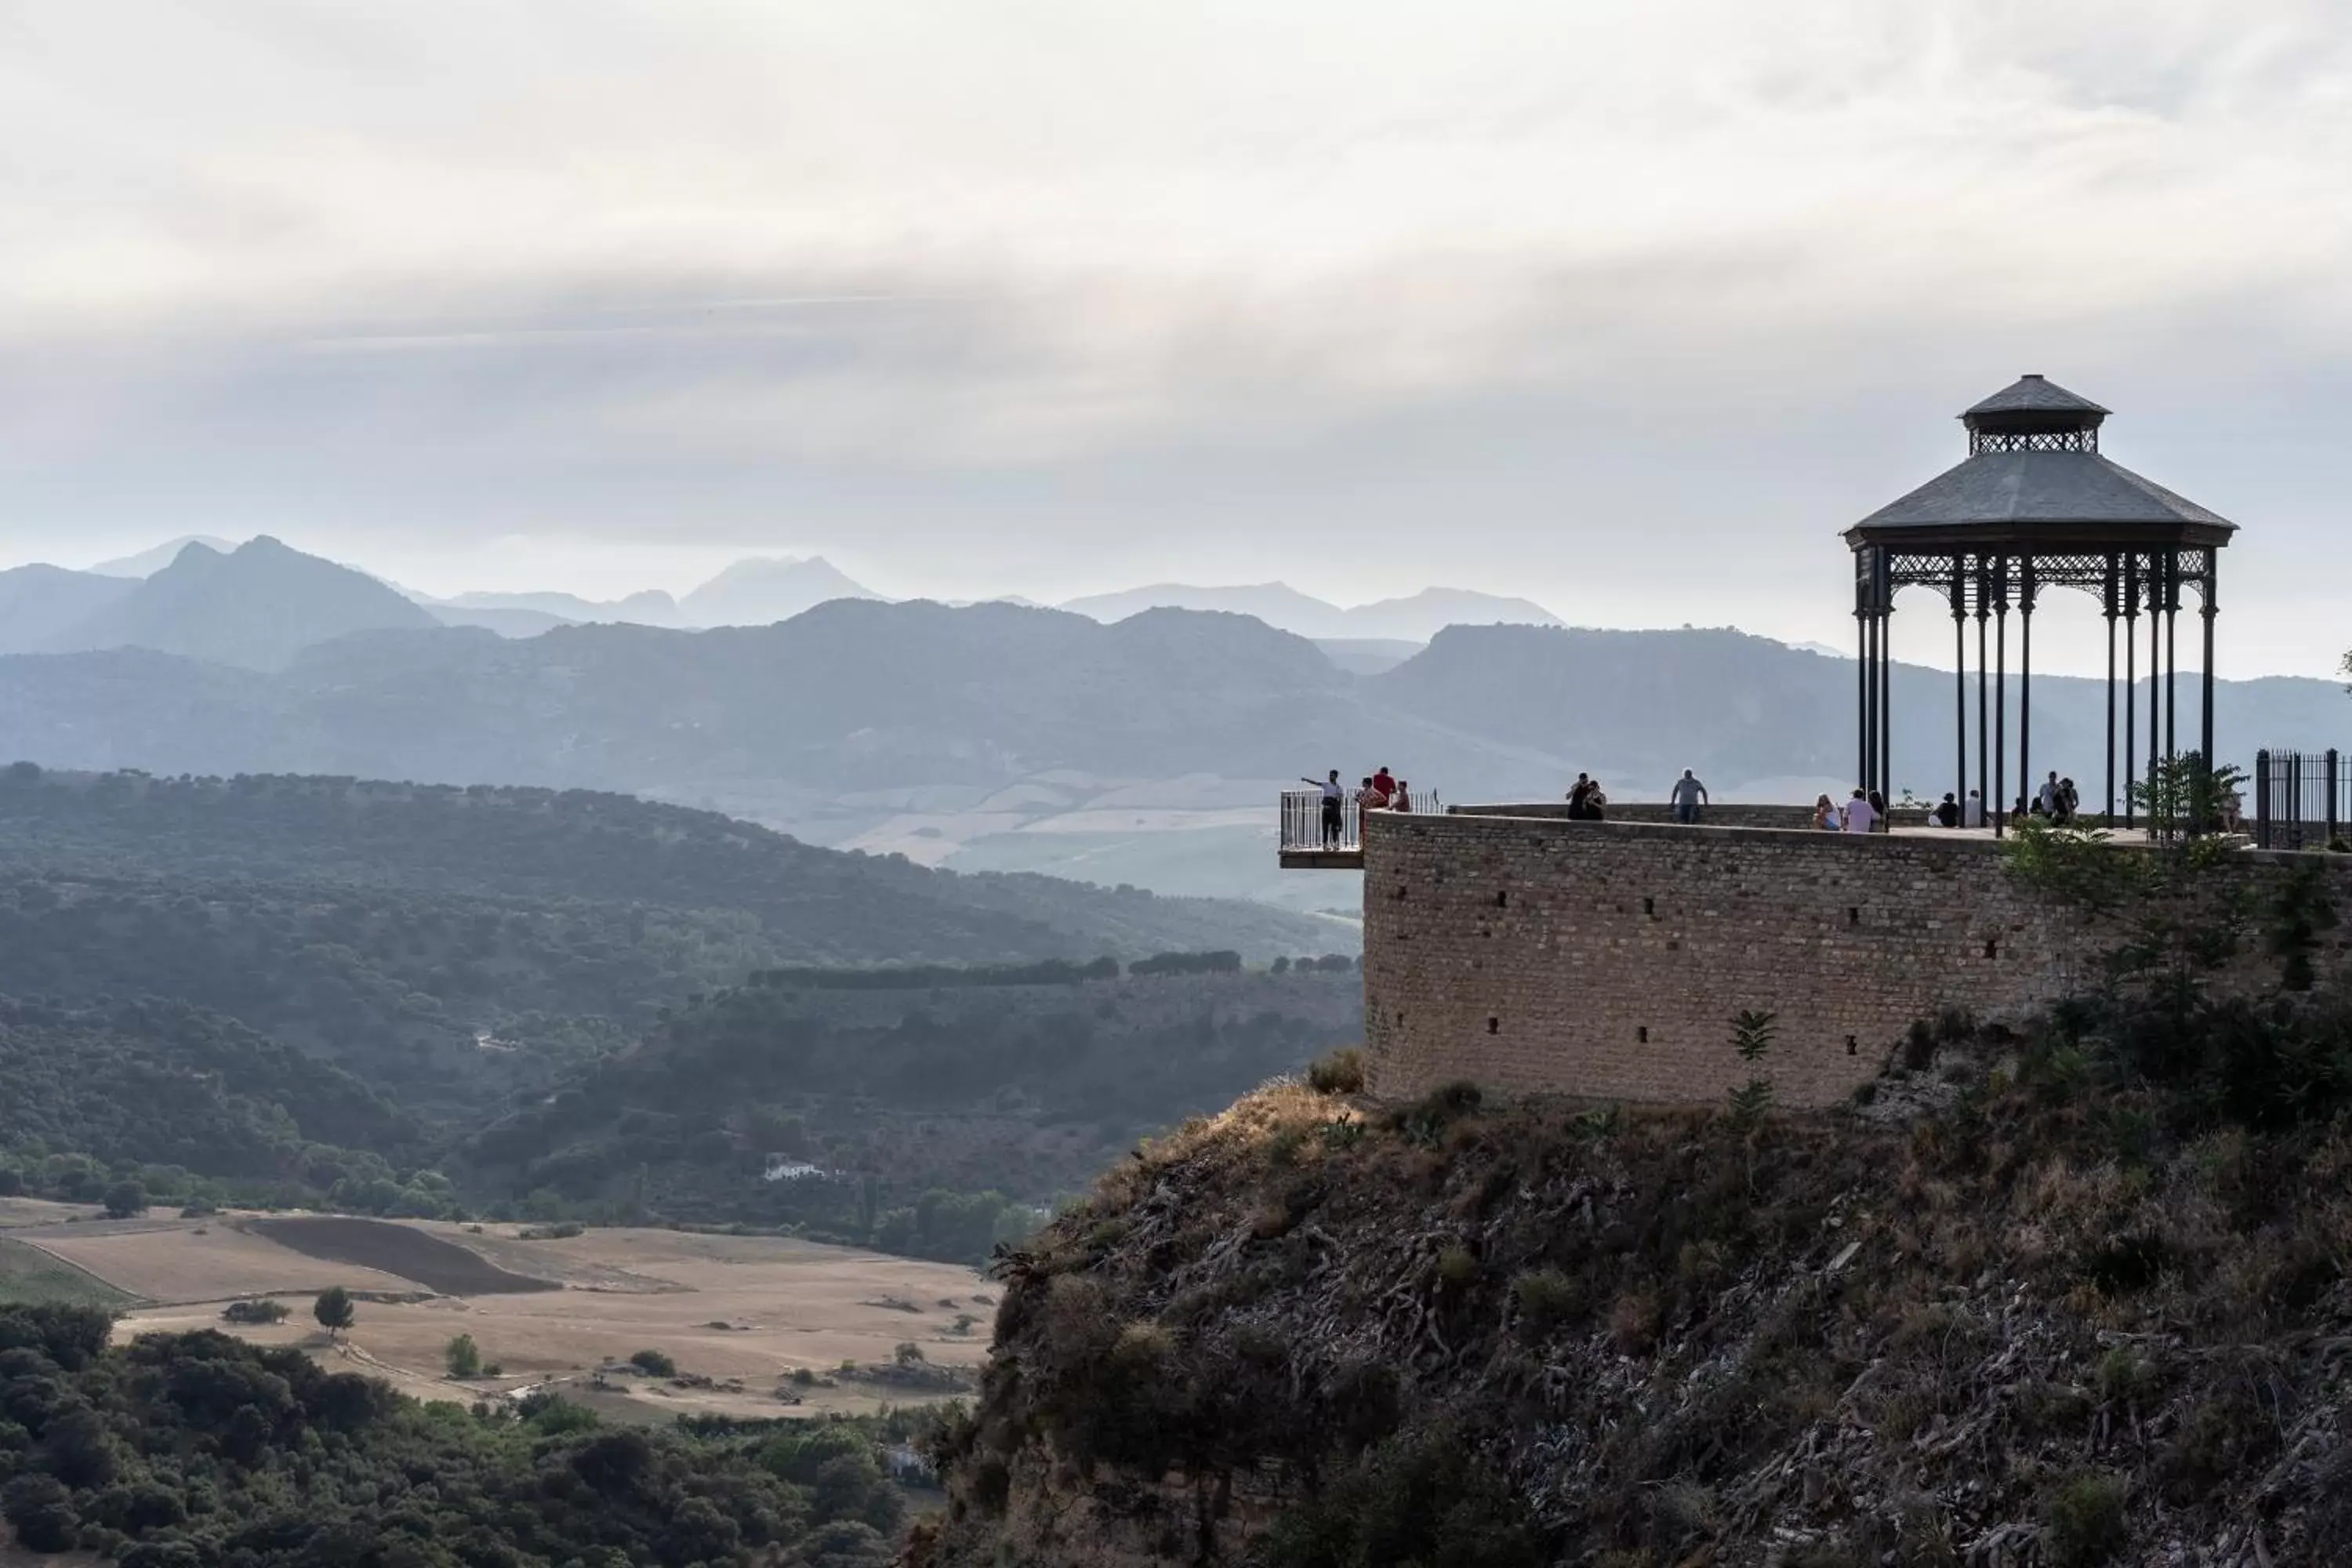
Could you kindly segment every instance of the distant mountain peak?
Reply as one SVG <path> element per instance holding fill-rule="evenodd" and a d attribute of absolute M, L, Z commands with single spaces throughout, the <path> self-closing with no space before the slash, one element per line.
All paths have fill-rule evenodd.
<path fill-rule="evenodd" d="M 62 652 L 134 647 L 264 671 L 283 668 L 304 647 L 357 631 L 437 628 L 439 622 L 430 612 L 363 573 L 298 551 L 263 534 L 224 552 L 206 540 L 188 541 L 170 561 L 119 598 L 47 640 L 47 650 Z"/>
<path fill-rule="evenodd" d="M 88 569 L 91 574 L 120 578 L 146 578 L 171 565 L 191 546 L 202 546 L 208 553 L 227 554 L 238 549 L 236 542 L 215 536 L 194 534 L 182 536 L 145 551 L 100 563 Z"/>
<path fill-rule="evenodd" d="M 678 601 L 679 615 L 689 625 L 703 626 L 766 625 L 791 618 L 817 605 L 836 599 L 876 599 L 881 597 L 847 576 L 823 557 L 754 556 L 734 562 Z"/>

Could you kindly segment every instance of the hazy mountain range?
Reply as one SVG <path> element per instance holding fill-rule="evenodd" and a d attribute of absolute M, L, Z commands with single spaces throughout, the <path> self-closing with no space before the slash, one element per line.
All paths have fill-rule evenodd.
<path fill-rule="evenodd" d="M 1593 631 L 1539 625 L 1452 625 L 1430 638 L 1308 638 L 1232 611 L 1155 607 L 1115 620 L 1005 603 L 960 606 L 840 595 L 767 625 L 700 629 L 560 619 L 548 600 L 423 606 L 373 578 L 263 539 L 222 553 L 198 542 L 145 580 L 28 567 L 0 574 L 0 755 L 67 767 L 229 774 L 261 772 L 609 789 L 723 810 L 828 845 L 887 852 L 957 869 L 1036 870 L 1181 893 L 1245 894 L 1326 909 L 1350 902 L 1342 882 L 1277 877 L 1266 844 L 1276 790 L 1334 765 L 1351 778 L 1383 763 L 1447 800 L 1556 798 L 1577 770 L 1595 771 L 1621 800 L 1655 798 L 1681 766 L 1696 767 L 1722 798 L 1805 800 L 1853 773 L 1853 662 L 1728 630 Z M 2221 751 L 2242 763 L 2261 745 L 2319 748 L 2352 737 L 2352 707 L 2334 681 L 2281 678 L 2221 683 Z M 2047 676 L 2033 683 L 2036 762 L 2074 774 L 2090 802 L 2104 789 L 2103 683 Z M 1896 669 L 1896 782 L 1932 795 L 1952 787 L 1950 675 L 1907 665 Z M 671 607 L 677 614 L 759 613 L 760 594 L 846 584 L 819 561 L 731 573 Z M 443 622 L 459 616 L 547 617 L 536 635 Z M 650 596 L 588 610 L 662 614 Z M 2182 689 L 2183 735 L 2195 734 L 2194 679 Z M 1280 593 L 1249 590 L 1279 613 Z"/>
<path fill-rule="evenodd" d="M 1428 588 L 1412 595 L 1344 609 L 1278 583 L 1223 588 L 1165 584 L 1066 601 L 1061 608 L 1111 623 L 1155 607 L 1245 614 L 1276 628 L 1317 640 L 1427 642 L 1447 626 L 1504 624 L 1558 626 L 1565 623 L 1532 601 L 1445 588 Z"/>
<path fill-rule="evenodd" d="M 138 646 L 253 668 L 279 669 L 295 650 L 355 632 L 419 628 L 435 624 L 486 629 L 511 638 L 531 637 L 566 625 L 629 624 L 679 629 L 774 624 L 829 601 L 881 597 L 822 558 L 751 558 L 736 562 L 681 598 L 656 589 L 602 602 L 562 592 L 466 593 L 444 598 L 407 590 L 359 570 L 297 552 L 264 535 L 241 545 L 208 536 L 189 536 L 79 572 L 42 564 L 0 572 L 0 653 L 61 653 Z M 1328 642 L 1347 667 L 1365 672 L 1388 668 L 1408 657 L 1444 626 L 1454 624 L 1560 624 L 1548 611 L 1529 602 L 1444 588 L 1344 609 L 1277 583 L 1235 588 L 1160 584 L 1071 601 L 1063 607 L 1109 623 L 1157 607 L 1244 613 L 1282 630 Z M 1010 596 L 994 602 L 1031 607 L 1031 601 Z M 272 624 L 249 627 L 257 615 Z"/>
<path fill-rule="evenodd" d="M 299 649 L 355 633 L 453 626 L 478 627 L 509 637 L 534 637 L 559 626 L 592 623 L 633 623 L 681 628 L 773 623 L 832 599 L 875 596 L 822 559 L 768 558 L 739 561 L 680 600 L 656 590 L 603 604 L 563 594 L 467 594 L 447 600 L 403 590 L 364 572 L 296 551 L 266 535 L 240 544 L 194 536 L 79 573 L 41 563 L 0 572 L 0 653 L 64 653 L 140 647 L 248 668 L 278 669 Z"/>
<path fill-rule="evenodd" d="M 436 781 L 564 784 L 694 797 L 741 788 L 821 796 L 1002 790 L 1042 779 L 1287 779 L 1333 764 L 1352 774 L 1383 763 L 1455 798 L 1558 795 L 1564 772 L 1608 768 L 1629 798 L 1694 765 L 1723 786 L 1761 779 L 1840 779 L 1852 770 L 1853 665 L 1729 630 L 1625 632 L 1511 626 L 1449 627 L 1415 656 L 1373 676 L 1350 673 L 1314 643 L 1236 614 L 1155 609 L 1108 626 L 1066 611 L 837 599 L 773 626 L 687 632 L 628 625 L 568 626 L 522 641 L 434 623 L 414 605 L 376 610 L 418 620 L 285 651 L 300 635 L 304 605 L 283 601 L 231 626 L 202 592 L 227 563 L 268 549 L 256 543 L 197 568 L 100 612 L 117 625 L 152 604 L 164 630 L 129 648 L 0 659 L 0 754 L 67 766 L 323 773 Z M 2336 682 L 2280 678 L 2222 683 L 2221 749 L 2240 758 L 2260 743 L 2318 746 L 2352 735 L 2352 710 Z M 1948 673 L 1897 668 L 1896 772 L 1901 781 L 1941 789 L 1951 768 Z M 2037 754 L 2081 776 L 2092 775 L 2105 689 L 2096 680 L 2045 677 L 2033 684 Z M 182 649 L 205 641 L 247 658 L 196 658 Z M 2194 681 L 2183 683 L 2184 725 L 2196 710 Z"/>

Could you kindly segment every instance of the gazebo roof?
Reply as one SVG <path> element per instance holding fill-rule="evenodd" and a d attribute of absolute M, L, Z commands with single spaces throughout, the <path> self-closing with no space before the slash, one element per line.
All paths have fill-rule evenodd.
<path fill-rule="evenodd" d="M 2050 381 L 2040 374 L 2027 374 L 2009 387 L 1984 399 L 1965 411 L 1961 417 L 2015 413 L 2078 413 L 2105 416 L 2113 412 Z"/>
<path fill-rule="evenodd" d="M 2237 527 L 2231 521 L 2108 459 L 2098 451 L 2097 431 L 2110 411 L 2037 374 L 2029 374 L 1966 411 L 1972 453 L 1966 460 L 1854 524 L 1844 533 L 1850 546 L 1885 545 L 1907 551 L 1992 550 L 2032 553 L 2224 546 Z"/>
<path fill-rule="evenodd" d="M 1854 531 L 1993 527 L 2063 529 L 2071 525 L 2183 526 L 2233 531 L 2236 524 L 2096 453 L 2049 451 L 2002 451 L 1976 455 L 1857 523 Z"/>

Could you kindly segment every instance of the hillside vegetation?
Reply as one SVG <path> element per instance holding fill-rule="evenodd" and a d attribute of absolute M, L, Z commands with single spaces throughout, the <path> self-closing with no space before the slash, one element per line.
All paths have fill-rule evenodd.
<path fill-rule="evenodd" d="M 999 963 L 1231 947 L 1256 956 L 1318 951 L 1330 943 L 1331 926 L 1246 903 L 1163 898 L 1029 875 L 959 876 L 879 858 L 821 849 L 735 818 L 614 795 L 543 789 L 409 785 L 331 777 L 157 778 L 133 773 L 76 775 L 20 764 L 0 772 L 0 853 L 13 865 L 129 877 L 333 883 L 377 898 L 387 892 L 582 901 L 748 915 L 761 937 L 762 963 Z"/>
<path fill-rule="evenodd" d="M 604 1427 L 593 1414 L 558 1400 L 526 1403 L 519 1412 L 412 1401 L 358 1373 L 328 1372 L 301 1349 L 262 1349 L 217 1332 L 152 1336 L 108 1349 L 109 1318 L 89 1309 L 0 1307 L 0 1520 L 23 1549 L 45 1554 L 79 1547 L 129 1568 L 613 1568 L 758 1562 L 787 1568 L 883 1568 L 907 1506 L 877 1462 L 884 1425 L 717 1426 L 705 1434 Z"/>
<path fill-rule="evenodd" d="M 602 1058 L 563 1079 L 554 1095 L 490 1126 L 461 1146 L 462 1167 L 484 1188 L 540 1194 L 589 1213 L 653 1212 L 703 1222 L 793 1223 L 838 1239 L 884 1238 L 894 1251 L 976 1263 L 996 1240 L 1026 1235 L 1042 1206 L 1079 1190 L 1139 1138 L 1212 1108 L 1361 1033 L 1360 981 L 1351 969 L 1077 979 L 1052 984 L 838 988 L 788 972 L 716 994 L 672 1018 L 635 1048 Z M 812 1167 L 794 1180 L 762 1180 L 777 1159 Z"/>
<path fill-rule="evenodd" d="M 1281 975 L 1244 966 L 1244 943 L 1322 937 L 1326 926 L 1248 908 L 1107 891 L 1032 877 L 966 878 L 814 848 L 728 818 L 613 796 L 276 778 L 208 780 L 57 774 L 25 765 L 0 773 L 0 1184 L 83 1202 L 321 1204 L 368 1214 L 763 1226 L 948 1260 L 980 1261 L 1141 1136 L 1230 1098 L 1360 1030 L 1360 985 L 1345 955 Z M 1162 939 L 1202 941 L 1209 952 L 1147 949 Z"/>
<path fill-rule="evenodd" d="M 2297 972 L 2298 917 L 2280 941 L 2282 989 L 2252 1002 L 2207 996 L 2197 962 L 2159 962 L 2018 1037 L 1954 1018 L 1916 1032 L 1886 1078 L 1834 1114 L 1776 1115 L 1760 1091 L 1720 1110 L 1643 1115 L 1554 1103 L 1486 1104 L 1467 1086 L 1384 1110 L 1302 1086 L 1268 1089 L 1141 1152 L 1001 1269 L 1009 1286 L 980 1404 L 945 1446 L 954 1510 L 915 1557 L 924 1564 L 1196 1562 L 1318 1568 L 1415 1562 L 1470 1568 L 1864 1565 L 2327 1563 L 2352 1557 L 2352 1451 L 2339 1423 L 2352 1249 L 2352 1001 Z"/>

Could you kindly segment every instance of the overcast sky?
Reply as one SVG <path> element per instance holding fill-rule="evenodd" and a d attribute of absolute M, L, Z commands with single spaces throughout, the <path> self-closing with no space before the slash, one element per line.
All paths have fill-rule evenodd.
<path fill-rule="evenodd" d="M 428 589 L 682 587 L 738 553 L 820 552 L 885 593 L 1054 597 L 1157 579 L 1287 582 L 1348 602 L 1443 584 L 1528 595 L 1588 625 L 1725 624 L 1843 644 L 1852 633 L 1841 528 L 1959 458 L 1958 408 L 2032 369 L 2109 405 L 2108 454 L 2243 524 L 2223 572 L 2224 673 L 2329 672 L 2352 634 L 2336 610 L 2352 467 L 2352 23 L 2338 0 L 1972 0 L 1594 1 L 1349 0 L 359 3 L 0 4 L 0 560 L 86 563 L 184 532 L 277 535 Z M 2041 647 L 2080 664 L 2095 625 L 2087 601 L 2044 616 Z M 1897 651 L 1932 658 L 1949 630 L 1922 597 Z"/>

